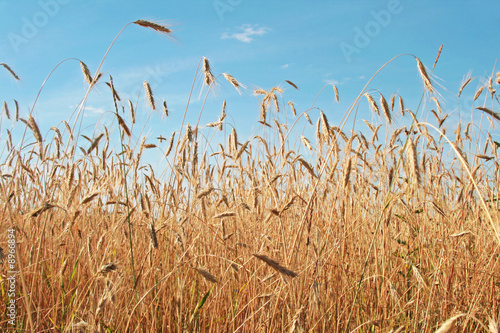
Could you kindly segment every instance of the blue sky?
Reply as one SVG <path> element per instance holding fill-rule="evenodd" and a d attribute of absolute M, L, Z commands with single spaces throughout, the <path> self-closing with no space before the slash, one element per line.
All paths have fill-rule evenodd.
<path fill-rule="evenodd" d="M 111 50 L 101 70 L 106 80 L 112 75 L 116 87 L 122 98 L 129 98 L 135 102 L 140 91 L 139 112 L 146 117 L 151 112 L 143 98 L 142 81 L 149 81 L 157 100 L 166 99 L 171 115 L 168 120 L 158 112 L 152 114 L 144 134 L 168 136 L 179 127 L 197 66 L 203 55 L 210 60 L 214 74 L 229 73 L 248 88 L 240 95 L 222 79 L 216 93 L 210 95 L 202 119 L 202 125 L 217 120 L 223 100 L 227 100 L 229 119 L 243 135 L 251 135 L 258 125 L 259 113 L 258 99 L 251 91 L 257 88 L 269 89 L 280 84 L 285 90 L 283 102 L 294 101 L 299 112 L 308 109 L 323 86 L 332 82 L 339 87 L 341 103 L 334 103 L 333 89 L 326 89 L 316 103 L 325 113 L 332 124 L 336 125 L 367 81 L 387 61 L 400 53 L 410 53 L 420 58 L 427 67 L 431 68 L 440 45 L 444 44 L 440 60 L 433 74 L 446 113 L 457 112 L 459 104 L 456 95 L 464 76 L 470 71 L 475 80 L 464 93 L 470 96 L 493 70 L 500 52 L 500 40 L 497 33 L 500 22 L 500 5 L 496 2 L 450 1 L 424 2 L 403 0 L 375 1 L 251 1 L 247 0 L 147 1 L 91 1 L 57 0 L 26 1 L 0 0 L 0 62 L 7 63 L 21 77 L 20 81 L 13 80 L 6 71 L 0 71 L 0 99 L 8 102 L 12 111 L 12 99 L 19 100 L 21 117 L 27 117 L 44 79 L 59 62 L 68 58 L 77 58 L 87 64 L 93 74 L 110 43 L 123 26 L 138 19 L 152 20 L 169 26 L 174 32 L 176 42 L 147 29 L 134 25 L 127 27 Z M 49 135 L 49 128 L 69 118 L 87 90 L 77 61 L 71 60 L 62 64 L 48 81 L 35 107 L 34 116 L 40 124 L 43 135 Z M 414 58 L 407 56 L 398 59 L 378 75 L 369 87 L 379 90 L 388 98 L 396 92 L 404 96 L 406 108 L 415 109 L 423 89 Z M 84 122 L 91 131 L 107 117 L 103 112 L 113 110 L 108 87 L 102 84 L 89 96 Z M 198 99 L 202 84 L 199 79 L 195 89 L 195 99 L 190 106 L 188 120 L 195 123 L 203 101 Z M 365 100 L 360 103 L 359 118 L 379 123 L 384 121 L 370 113 Z M 2 137 L 6 129 L 19 128 L 2 116 Z M 463 97 L 461 108 L 470 112 L 472 97 Z M 298 92 L 286 84 L 289 79 L 300 87 Z"/>

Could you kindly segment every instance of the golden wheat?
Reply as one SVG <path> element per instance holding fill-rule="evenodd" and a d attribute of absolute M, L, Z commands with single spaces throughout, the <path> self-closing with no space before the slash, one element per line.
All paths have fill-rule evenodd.
<path fill-rule="evenodd" d="M 34 114 L 22 120 L 27 126 L 10 121 L 3 138 L 6 144 L 0 200 L 3 208 L 4 239 L 8 239 L 10 224 L 16 235 L 20 261 L 16 269 L 24 274 L 25 286 L 19 282 L 16 291 L 26 303 L 38 305 L 30 310 L 24 306 L 17 307 L 19 327 L 29 331 L 68 329 L 132 331 L 139 327 L 168 332 L 303 331 L 333 332 L 361 330 L 400 331 L 451 331 L 459 319 L 461 331 L 487 330 L 498 333 L 498 326 L 490 311 L 500 269 L 494 260 L 499 253 L 495 230 L 484 223 L 490 213 L 496 219 L 499 181 L 498 142 L 495 133 L 452 112 L 443 115 L 444 106 L 453 110 L 420 69 L 426 91 L 436 92 L 431 96 L 425 94 L 420 108 L 405 110 L 402 96 L 393 94 L 388 102 L 383 95 L 375 102 L 376 87 L 368 87 L 355 99 L 366 98 L 374 113 L 383 112 L 387 126 L 364 120 L 362 127 L 351 117 L 326 116 L 329 106 L 316 105 L 295 117 L 297 109 L 282 87 L 255 90 L 262 126 L 255 124 L 251 138 L 234 123 L 225 131 L 227 104 L 223 101 L 221 115 L 205 128 L 188 118 L 169 132 L 144 134 L 149 117 L 136 117 L 139 108 L 129 100 L 119 101 L 120 93 L 110 77 L 108 94 L 115 100 L 117 123 L 103 117 L 92 127 L 72 127 L 63 119 L 64 131 L 55 123 L 47 141 L 43 137 L 45 121 L 39 129 Z M 470 94 L 484 99 L 471 116 L 486 116 L 494 126 L 498 118 L 498 100 L 490 98 L 500 76 L 491 75 L 489 82 Z M 205 57 L 195 81 L 212 86 L 217 82 Z M 245 86 L 228 74 L 222 74 L 230 89 L 242 90 Z M 432 114 L 440 130 L 434 133 L 432 125 L 417 121 Z M 167 34 L 161 26 L 139 21 L 140 25 Z M 19 144 L 14 141 L 25 130 L 34 135 Z M 316 129 L 318 141 L 314 147 L 307 139 Z M 284 107 L 295 115 L 293 120 L 277 111 Z M 10 98 L 6 100 L 3 113 L 13 112 Z M 91 74 L 79 63 L 87 83 Z M 452 314 L 471 308 L 470 316 Z M 164 115 L 168 112 L 165 99 L 160 99 Z M 284 81 L 285 87 L 297 88 L 294 82 Z M 309 116 L 318 111 L 316 120 L 313 124 Z M 5 312 L 0 318 L 4 324 L 8 320 Z M 122 137 L 113 137 L 118 129 Z M 174 150 L 176 132 L 179 136 Z"/>

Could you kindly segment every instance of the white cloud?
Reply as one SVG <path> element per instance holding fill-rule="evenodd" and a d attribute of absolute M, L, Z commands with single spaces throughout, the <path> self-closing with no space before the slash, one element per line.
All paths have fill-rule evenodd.
<path fill-rule="evenodd" d="M 332 79 L 326 79 L 328 80 L 323 80 L 328 84 L 338 85 L 340 82 L 336 80 Z"/>
<path fill-rule="evenodd" d="M 289 67 L 289 64 L 285 64 L 281 66 L 280 67 L 280 68 L 285 69 Z"/>
<path fill-rule="evenodd" d="M 89 113 L 92 115 L 99 115 L 104 113 L 105 111 L 105 109 L 101 107 L 95 107 L 87 105 L 85 107 L 85 111 L 91 112 Z"/>
<path fill-rule="evenodd" d="M 230 33 L 224 33 L 221 35 L 221 39 L 235 39 L 242 42 L 249 43 L 255 39 L 251 36 L 261 36 L 269 32 L 271 30 L 266 27 L 260 27 L 257 25 L 244 24 L 236 28 L 238 32 Z"/>
<path fill-rule="evenodd" d="M 353 79 L 352 77 L 345 77 L 339 80 L 333 79 L 324 79 L 324 82 L 327 84 L 340 85 L 344 84 Z M 359 79 L 363 79 L 364 77 L 365 76 L 360 76 Z"/>

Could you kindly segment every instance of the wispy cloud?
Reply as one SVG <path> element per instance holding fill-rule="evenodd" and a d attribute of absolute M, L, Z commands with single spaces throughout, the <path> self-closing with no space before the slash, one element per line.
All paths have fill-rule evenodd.
<path fill-rule="evenodd" d="M 85 105 L 84 111 L 85 109 L 85 114 L 89 116 L 98 116 L 104 114 L 106 111 L 105 107 L 96 107 L 89 105 Z M 73 105 L 75 104 L 71 105 L 70 104 L 70 109 L 76 110 L 75 109 L 79 108 L 79 105 Z M 93 102 L 98 102 L 96 101 L 95 101 Z"/>
<path fill-rule="evenodd" d="M 327 79 L 323 81 L 328 84 L 338 85 L 340 82 L 334 79 Z"/>
<path fill-rule="evenodd" d="M 322 80 L 327 84 L 340 85 L 347 83 L 349 81 L 353 80 L 353 78 L 351 77 L 345 77 L 339 80 L 335 79 L 326 79 Z M 354 79 L 364 80 L 366 76 L 362 75 L 357 77 Z"/>
<path fill-rule="evenodd" d="M 285 69 L 289 67 L 289 64 L 285 64 L 279 67 L 283 68 L 281 69 Z"/>
<path fill-rule="evenodd" d="M 85 106 L 85 110 L 90 112 L 91 115 L 99 115 L 104 113 L 105 111 L 105 109 L 101 107 L 95 107 L 87 105 Z"/>
<path fill-rule="evenodd" d="M 237 32 L 229 33 L 226 32 L 221 35 L 221 39 L 235 39 L 242 42 L 249 43 L 255 39 L 251 36 L 261 36 L 269 32 L 271 30 L 266 27 L 260 27 L 257 25 L 244 24 L 236 28 Z"/>

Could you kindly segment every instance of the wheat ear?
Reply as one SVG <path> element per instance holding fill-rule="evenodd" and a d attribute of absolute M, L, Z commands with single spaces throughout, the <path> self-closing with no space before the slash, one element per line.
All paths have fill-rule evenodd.
<path fill-rule="evenodd" d="M 172 32 L 170 29 L 165 26 L 149 21 L 143 20 L 137 20 L 133 22 L 133 23 L 143 27 L 149 28 L 158 32 L 165 34 L 171 34 Z"/>
<path fill-rule="evenodd" d="M 0 63 L 0 66 L 3 66 L 16 80 L 20 80 L 20 79 L 12 69 L 8 65 L 4 63 Z"/>
<path fill-rule="evenodd" d="M 418 69 L 422 78 L 424 82 L 425 87 L 432 93 L 434 92 L 432 84 L 428 75 L 426 71 L 425 67 L 419 59 L 420 58 L 416 58 Z"/>

